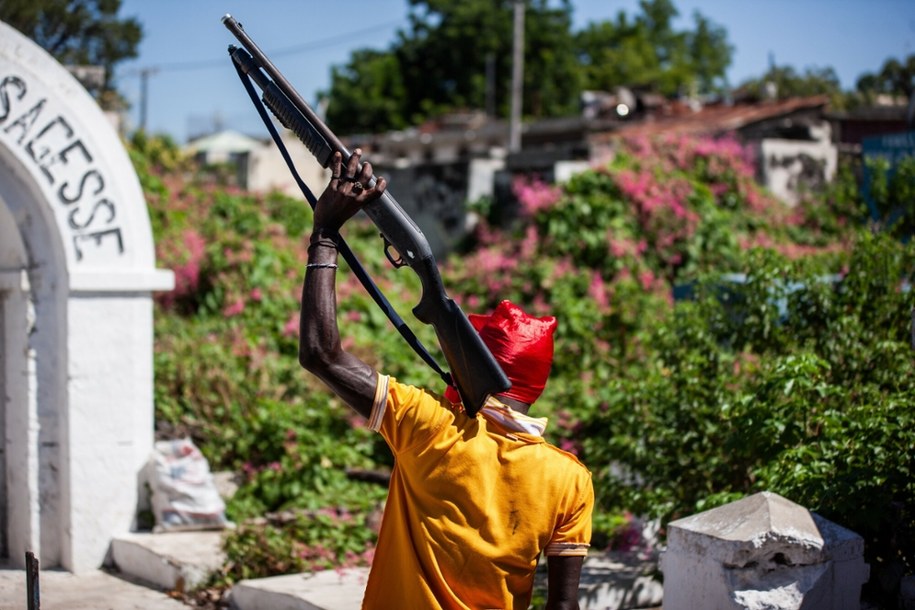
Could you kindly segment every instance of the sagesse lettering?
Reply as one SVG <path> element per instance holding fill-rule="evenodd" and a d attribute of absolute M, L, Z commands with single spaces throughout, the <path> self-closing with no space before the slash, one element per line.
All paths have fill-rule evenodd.
<path fill-rule="evenodd" d="M 97 195 L 101 193 L 104 188 L 104 180 L 101 175 L 97 170 L 93 169 L 84 173 L 80 179 L 78 187 L 75 195 L 71 197 L 67 195 L 67 190 L 70 185 L 68 182 L 63 182 L 59 190 L 58 194 L 60 201 L 65 204 L 72 204 L 82 198 L 86 184 L 91 181 L 97 184 L 92 195 Z"/>
<path fill-rule="evenodd" d="M 9 98 L 10 90 L 14 87 L 18 89 L 18 94 L 15 99 L 21 100 L 26 92 L 26 85 L 20 78 L 13 76 L 7 76 L 0 83 L 0 123 L 4 122 L 9 115 L 10 109 L 10 100 Z"/>
<path fill-rule="evenodd" d="M 80 211 L 80 208 L 73 209 L 68 216 L 68 223 L 71 228 L 77 230 L 81 230 L 92 224 L 98 211 L 103 208 L 107 210 L 108 218 L 105 224 L 109 224 L 115 219 L 116 213 L 114 204 L 105 198 L 96 203 L 89 214 L 89 218 L 82 223 L 78 222 L 77 217 Z"/>
<path fill-rule="evenodd" d="M 44 97 L 36 100 L 28 99 L 29 84 L 21 77 L 7 74 L 0 81 L 0 136 L 11 148 L 15 146 L 24 151 L 24 157 L 32 162 L 56 191 L 58 205 L 68 207 L 66 227 L 70 232 L 77 262 L 83 259 L 86 253 L 91 249 L 123 255 L 124 246 L 121 228 L 116 225 L 117 205 L 106 193 L 106 180 L 102 170 L 94 162 L 94 157 L 65 116 L 61 114 L 50 115 L 55 101 Z"/>
<path fill-rule="evenodd" d="M 63 142 L 67 141 L 74 136 L 74 131 L 63 117 L 57 117 L 42 128 L 36 136 L 29 141 L 25 148 L 31 159 L 36 162 L 49 182 L 53 185 L 54 177 L 51 171 L 51 166 L 58 162 L 58 156 L 53 154 L 53 150 Z"/>

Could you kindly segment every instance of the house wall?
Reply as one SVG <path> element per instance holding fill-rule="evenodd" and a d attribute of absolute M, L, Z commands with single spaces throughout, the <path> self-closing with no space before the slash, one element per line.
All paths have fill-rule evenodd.
<path fill-rule="evenodd" d="M 796 206 L 805 192 L 820 189 L 833 180 L 837 170 L 838 160 L 838 148 L 828 140 L 807 141 L 776 139 L 765 139 L 758 143 L 763 185 L 783 201 Z"/>
<path fill-rule="evenodd" d="M 270 141 L 265 145 L 252 149 L 248 156 L 247 188 L 253 191 L 262 193 L 278 191 L 292 197 L 305 199 L 274 142 Z M 283 141 L 303 181 L 316 197 L 320 195 L 329 180 L 329 172 L 320 166 L 314 157 L 300 141 L 289 133 L 285 131 Z"/>

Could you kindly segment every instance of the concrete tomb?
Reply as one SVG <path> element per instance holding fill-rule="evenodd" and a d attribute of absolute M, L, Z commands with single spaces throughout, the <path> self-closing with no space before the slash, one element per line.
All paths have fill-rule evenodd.
<path fill-rule="evenodd" d="M 173 287 L 172 273 L 156 269 L 149 217 L 139 182 L 119 137 L 93 99 L 69 72 L 36 44 L 6 24 L 0 22 L 0 555 L 21 566 L 27 549 L 37 554 L 43 567 L 60 566 L 77 573 L 101 566 L 113 535 L 128 532 L 135 521 L 139 495 L 138 479 L 153 444 L 152 292 Z"/>
<path fill-rule="evenodd" d="M 869 567 L 863 560 L 863 539 L 855 533 L 837 525 L 776 494 L 762 492 L 724 506 L 672 522 L 668 525 L 668 546 L 661 558 L 660 566 L 664 576 L 664 610 L 729 610 L 733 609 L 760 610 L 860 610 L 860 589 L 869 576 Z"/>

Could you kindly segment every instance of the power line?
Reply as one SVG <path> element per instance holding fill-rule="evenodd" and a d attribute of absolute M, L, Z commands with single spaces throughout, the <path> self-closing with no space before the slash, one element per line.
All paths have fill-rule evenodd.
<path fill-rule="evenodd" d="M 279 57 L 293 55 L 316 50 L 349 41 L 354 36 L 375 31 L 380 28 L 401 24 L 402 20 L 395 20 L 375 25 L 316 41 L 282 48 L 267 53 L 272 57 Z M 158 71 L 167 71 L 172 72 L 208 69 L 216 67 L 224 67 L 226 63 L 226 57 L 217 59 L 161 63 L 151 68 Z M 128 71 L 124 76 L 142 75 L 144 70 L 149 70 L 150 68 Z"/>
<path fill-rule="evenodd" d="M 170 72 L 190 71 L 226 67 L 228 58 L 224 57 L 219 59 L 179 62 L 162 63 L 152 66 L 128 70 L 120 75 L 124 77 L 139 76 L 141 84 L 140 99 L 140 126 L 142 130 L 146 131 L 147 117 L 148 83 L 149 77 L 163 71 Z M 400 24 L 400 19 L 370 26 L 361 29 L 312 42 L 278 49 L 269 53 L 273 57 L 288 56 L 316 50 L 351 40 L 355 36 L 376 31 L 377 29 Z"/>

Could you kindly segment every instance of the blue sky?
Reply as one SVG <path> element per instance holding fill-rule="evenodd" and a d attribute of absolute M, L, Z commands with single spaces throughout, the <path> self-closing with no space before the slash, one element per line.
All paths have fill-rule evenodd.
<path fill-rule="evenodd" d="M 331 66 L 345 64 L 354 48 L 387 49 L 395 39 L 397 30 L 407 25 L 408 0 L 350 0 L 345 3 L 304 0 L 123 0 L 121 14 L 138 18 L 145 30 L 139 58 L 122 64 L 116 72 L 117 83 L 133 105 L 130 117 L 133 127 L 139 122 L 140 69 L 157 69 L 148 78 L 147 126 L 150 131 L 170 134 L 179 142 L 185 142 L 189 135 L 217 124 L 255 135 L 266 134 L 231 65 L 225 49 L 235 40 L 219 21 L 226 12 L 235 16 L 308 102 L 314 101 L 317 91 L 328 88 Z M 761 75 L 768 68 L 770 54 L 778 65 L 790 65 L 797 69 L 833 67 L 845 88 L 852 88 L 862 72 L 876 72 L 887 58 L 915 55 L 915 0 L 674 0 L 680 12 L 679 28 L 690 27 L 695 10 L 725 28 L 734 51 L 728 77 L 733 84 Z M 611 19 L 621 10 L 631 14 L 638 12 L 638 0 L 573 0 L 575 30 L 590 22 Z"/>

